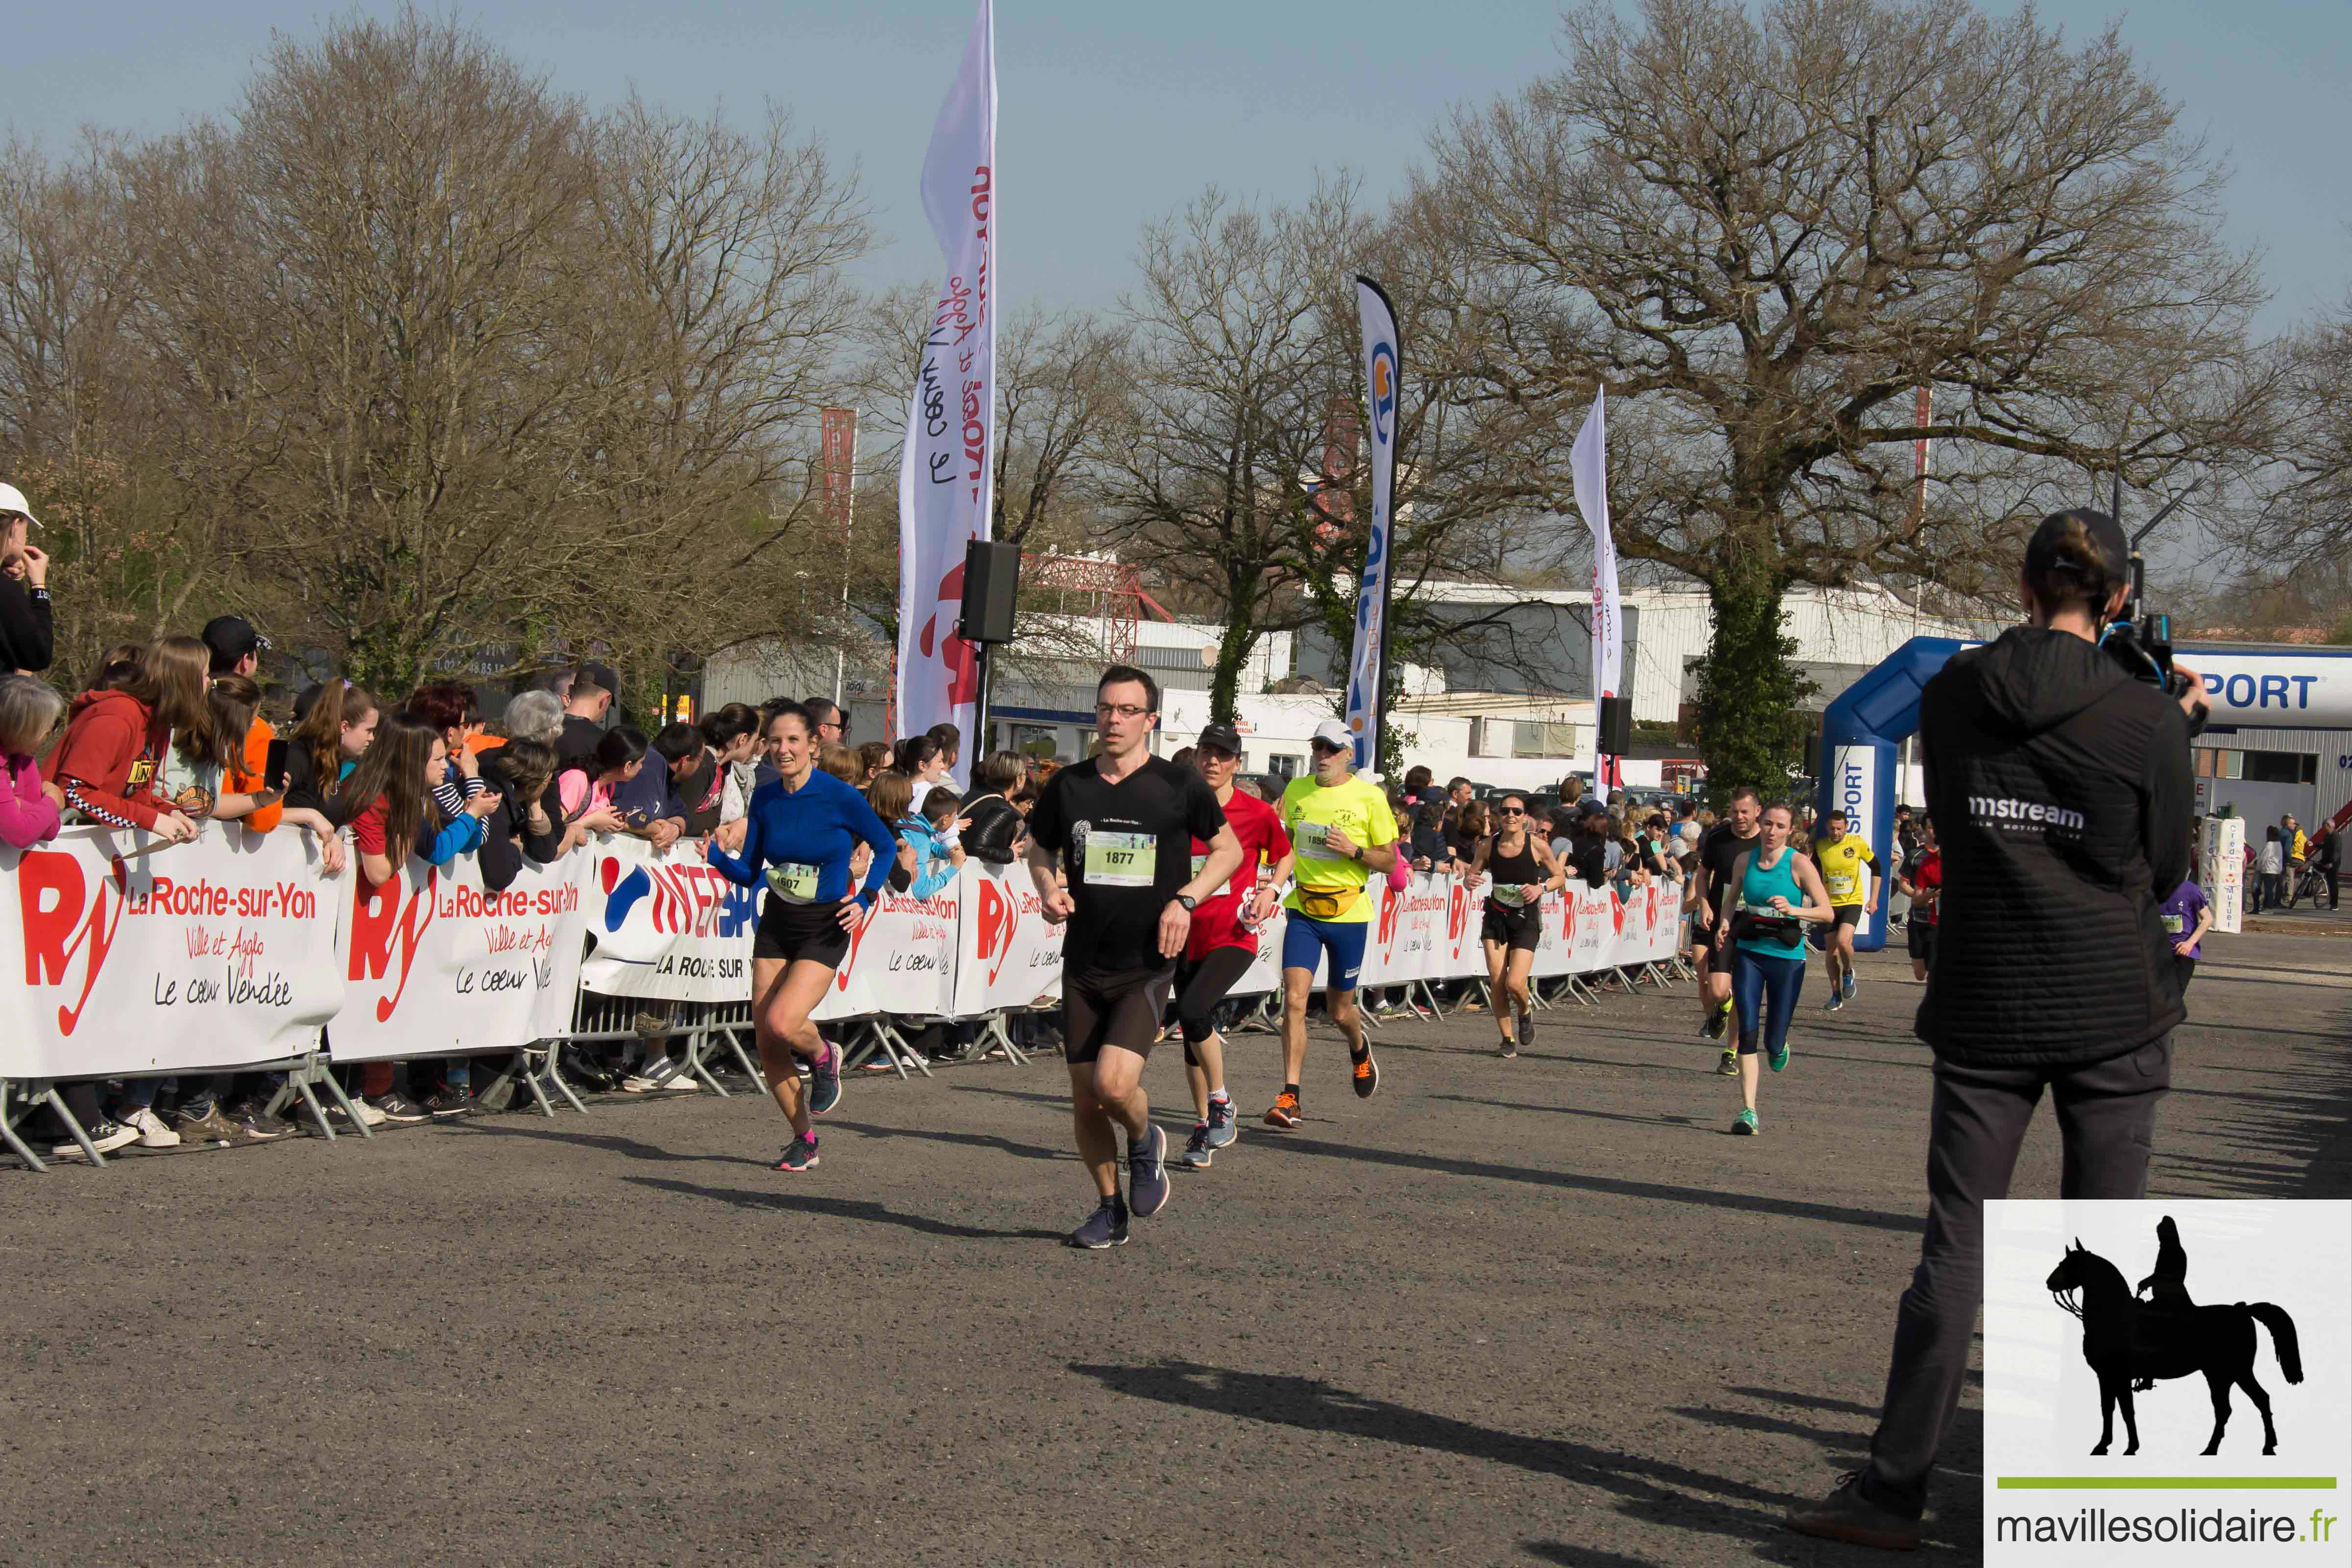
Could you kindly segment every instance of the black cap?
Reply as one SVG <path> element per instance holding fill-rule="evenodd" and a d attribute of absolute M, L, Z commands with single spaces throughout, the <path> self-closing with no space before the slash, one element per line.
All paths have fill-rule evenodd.
<path fill-rule="evenodd" d="M 2031 538 L 2025 552 L 2025 569 L 2030 576 L 2040 578 L 2049 571 L 2055 561 L 2058 541 L 2072 531 L 2072 524 L 2080 523 L 2101 559 L 2108 585 L 2124 584 L 2129 576 L 2129 545 L 2119 524 L 2108 514 L 2091 509 L 2076 509 L 2046 516 Z"/>
<path fill-rule="evenodd" d="M 202 630 L 201 639 L 210 650 L 215 672 L 230 668 L 247 655 L 267 649 L 271 646 L 245 618 L 234 616 L 221 616 L 210 620 Z"/>
<path fill-rule="evenodd" d="M 1213 721 L 1204 727 L 1198 739 L 1198 744 L 1216 747 L 1238 757 L 1243 754 L 1244 746 L 1236 727 L 1232 722 Z"/>
<path fill-rule="evenodd" d="M 618 699 L 618 678 L 612 667 L 602 662 L 585 661 L 576 666 L 575 676 L 593 682 L 597 687 Z"/>

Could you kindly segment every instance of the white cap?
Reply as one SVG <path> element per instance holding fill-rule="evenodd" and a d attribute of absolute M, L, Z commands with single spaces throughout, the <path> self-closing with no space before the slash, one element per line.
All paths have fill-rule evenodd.
<path fill-rule="evenodd" d="M 1347 723 L 1337 718 L 1324 720 L 1313 732 L 1312 741 L 1328 744 L 1352 752 L 1355 741 L 1354 735 Z"/>
<path fill-rule="evenodd" d="M 11 485 L 0 482 L 0 513 L 13 512 L 24 515 L 28 522 L 37 522 L 30 511 L 28 503 L 22 491 Z"/>

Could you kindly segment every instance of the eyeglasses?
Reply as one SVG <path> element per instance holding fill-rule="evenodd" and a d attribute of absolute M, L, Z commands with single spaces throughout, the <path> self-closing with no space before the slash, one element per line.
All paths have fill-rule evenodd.
<path fill-rule="evenodd" d="M 1130 704 L 1108 704 L 1098 703 L 1095 710 L 1097 716 L 1103 718 L 1118 718 L 1132 720 L 1145 715 L 1153 710 L 1146 707 Z"/>
<path fill-rule="evenodd" d="M 1499 808 L 1500 815 L 1507 816 L 1517 816 L 1526 815 L 1523 807 L 1514 807 L 1506 805 Z"/>

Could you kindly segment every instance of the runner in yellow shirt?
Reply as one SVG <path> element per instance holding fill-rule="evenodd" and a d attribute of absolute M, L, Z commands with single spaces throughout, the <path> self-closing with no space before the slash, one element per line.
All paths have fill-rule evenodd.
<path fill-rule="evenodd" d="M 1381 791 L 1352 774 L 1353 741 L 1347 725 L 1335 718 L 1320 723 L 1310 742 L 1315 772 L 1286 785 L 1278 810 L 1294 848 L 1296 887 L 1284 902 L 1288 914 L 1283 944 L 1285 1086 L 1265 1120 L 1271 1127 L 1294 1128 L 1301 1121 L 1299 1089 L 1306 1047 L 1306 1009 L 1318 960 L 1327 962 L 1327 1002 L 1330 1016 L 1349 1040 L 1355 1091 L 1367 1099 L 1378 1089 L 1379 1076 L 1357 1008 L 1356 990 L 1374 903 L 1366 885 L 1372 873 L 1387 873 L 1398 850 L 1394 816 Z"/>
<path fill-rule="evenodd" d="M 1825 934 L 1825 968 L 1832 994 L 1824 1010 L 1835 1012 L 1853 997 L 1856 990 L 1854 931 L 1862 916 L 1876 910 L 1884 882 L 1871 847 L 1849 830 L 1845 811 L 1835 807 L 1827 815 L 1825 833 L 1815 839 L 1812 853 L 1836 920 Z"/>

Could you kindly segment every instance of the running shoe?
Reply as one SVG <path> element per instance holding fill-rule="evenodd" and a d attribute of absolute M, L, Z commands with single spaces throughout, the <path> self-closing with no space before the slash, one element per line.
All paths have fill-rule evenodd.
<path fill-rule="evenodd" d="M 1717 1008 L 1703 1027 L 1703 1037 L 1709 1039 L 1723 1039 L 1728 1027 L 1732 1014 L 1732 1005 L 1727 999 Z"/>
<path fill-rule="evenodd" d="M 1360 1099 L 1369 1099 L 1376 1093 L 1380 1084 L 1380 1070 L 1368 1045 L 1360 1057 L 1351 1053 L 1352 1077 L 1355 1092 Z"/>
<path fill-rule="evenodd" d="M 1784 1040 L 1776 1047 L 1768 1046 L 1766 1053 L 1768 1065 L 1770 1070 L 1776 1073 L 1784 1069 L 1790 1058 L 1790 1050 Z"/>
<path fill-rule="evenodd" d="M 1214 1151 L 1209 1140 L 1210 1127 L 1207 1121 L 1195 1123 L 1181 1162 L 1188 1169 L 1203 1170 L 1211 1167 Z"/>
<path fill-rule="evenodd" d="M 1738 1114 L 1728 1131 L 1734 1135 L 1753 1136 L 1758 1134 L 1759 1131 L 1757 1116 L 1752 1109 L 1743 1108 Z"/>
<path fill-rule="evenodd" d="M 1850 1001 L 1854 997 L 1858 987 L 1857 976 L 1850 970 L 1843 978 L 1843 995 L 1845 1000 Z"/>
<path fill-rule="evenodd" d="M 1296 1128 L 1303 1119 L 1299 1096 L 1286 1089 L 1278 1095 L 1277 1100 L 1265 1114 L 1264 1120 L 1269 1125 L 1286 1129 Z"/>
<path fill-rule="evenodd" d="M 1152 1123 L 1140 1143 L 1131 1142 L 1128 1153 L 1129 1210 L 1135 1218 L 1150 1217 L 1163 1208 L 1171 1194 L 1171 1185 L 1165 1167 L 1167 1141 L 1163 1128 Z"/>
<path fill-rule="evenodd" d="M 842 1099 L 841 1054 L 838 1045 L 827 1041 L 824 1053 L 812 1063 L 809 1080 L 810 1109 L 813 1115 L 825 1115 L 836 1108 Z"/>
<path fill-rule="evenodd" d="M 1213 1099 L 1210 1100 L 1206 1124 L 1208 1145 L 1212 1150 L 1228 1147 L 1237 1141 L 1238 1130 L 1231 1100 Z"/>
<path fill-rule="evenodd" d="M 1500 1041 L 1499 1053 L 1503 1058 L 1515 1058 L 1518 1054 L 1517 1041 L 1506 1037 Z"/>
<path fill-rule="evenodd" d="M 1129 1209 L 1116 1194 L 1101 1199 L 1096 1211 L 1066 1238 L 1068 1246 L 1087 1249 L 1103 1249 L 1126 1244 L 1129 1239 Z"/>
<path fill-rule="evenodd" d="M 1824 1005 L 1823 1011 L 1829 1013 L 1833 1013 L 1841 1009 L 1844 1005 L 1845 999 L 1843 988 L 1833 988 L 1832 995 Z"/>
<path fill-rule="evenodd" d="M 1718 1076 L 1732 1077 L 1738 1077 L 1738 1053 L 1735 1049 L 1727 1048 L 1721 1053 L 1717 1072 Z"/>
<path fill-rule="evenodd" d="M 780 1173 L 797 1173 L 808 1171 L 819 1164 L 818 1141 L 814 1131 L 796 1137 L 785 1148 L 782 1157 L 772 1168 Z"/>
<path fill-rule="evenodd" d="M 1519 1046 L 1531 1048 L 1535 1032 L 1535 1020 L 1532 1006 L 1523 1006 L 1516 1010 L 1517 1041 Z"/>

